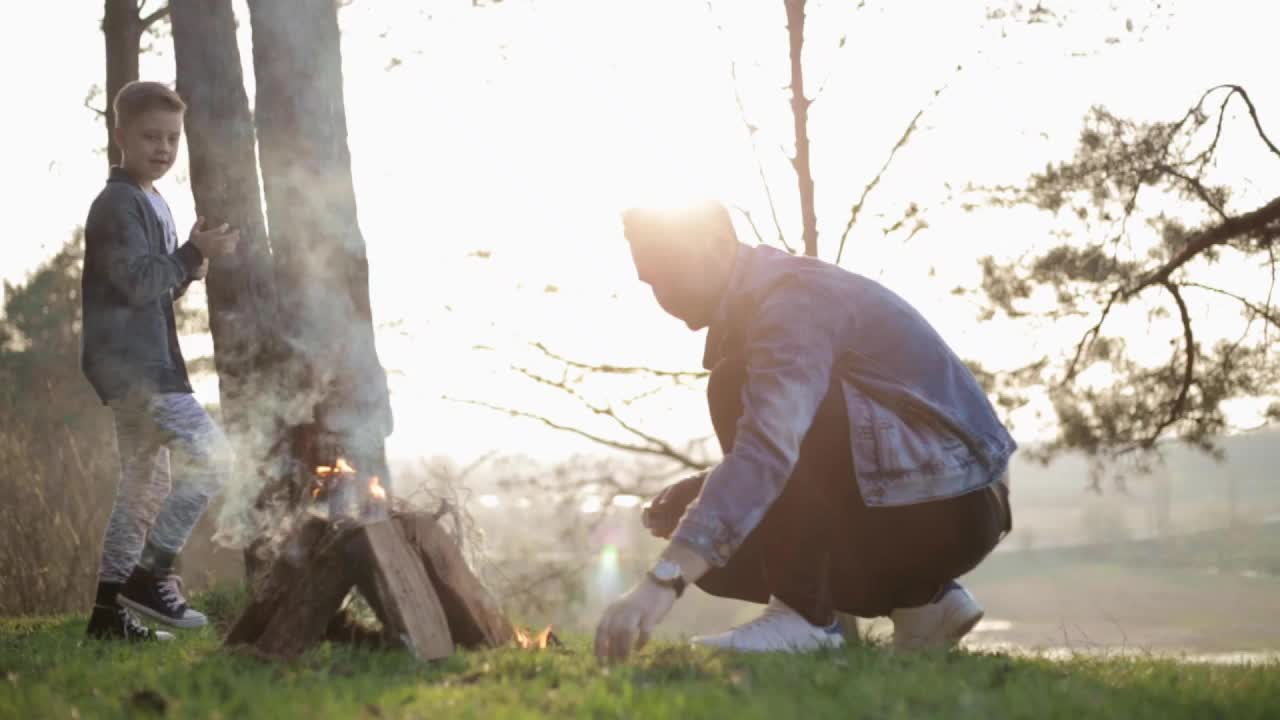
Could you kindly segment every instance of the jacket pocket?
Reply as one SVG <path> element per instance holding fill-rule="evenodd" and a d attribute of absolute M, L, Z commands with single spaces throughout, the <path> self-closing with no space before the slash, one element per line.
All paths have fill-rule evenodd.
<path fill-rule="evenodd" d="M 892 474 L 922 473 L 936 475 L 960 468 L 972 461 L 969 449 L 963 441 L 951 434 L 941 430 L 923 419 L 914 419 L 910 411 L 896 412 L 870 398 L 866 398 L 875 444 L 879 468 Z"/>

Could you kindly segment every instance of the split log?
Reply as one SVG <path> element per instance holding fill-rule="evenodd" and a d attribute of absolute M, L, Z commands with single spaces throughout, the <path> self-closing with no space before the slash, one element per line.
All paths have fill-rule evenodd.
<path fill-rule="evenodd" d="M 257 642 L 274 622 L 285 619 L 280 616 L 303 610 L 289 598 L 295 589 L 302 588 L 309 590 L 313 582 L 314 569 L 320 545 L 334 530 L 328 521 L 318 518 L 310 518 L 297 527 L 282 545 L 261 581 L 253 585 L 254 595 L 249 605 L 241 613 L 230 629 L 224 641 L 227 645 L 253 644 Z M 328 577 L 335 585 L 345 585 L 341 590 L 343 597 L 350 586 L 345 570 L 339 565 Z M 339 596 L 338 601 L 330 611 L 319 615 L 326 624 L 344 598 Z M 311 638 L 301 638 L 305 646 Z"/>
<path fill-rule="evenodd" d="M 418 554 L 421 564 L 428 570 L 432 582 L 438 594 L 455 643 L 469 648 L 502 646 L 510 642 L 513 636 L 513 626 L 501 611 L 493 597 L 469 568 L 456 542 L 432 516 L 420 514 L 397 514 L 394 519 L 401 529 L 408 543 Z"/>
<path fill-rule="evenodd" d="M 440 659 L 452 654 L 454 648 L 447 619 L 429 575 L 420 558 L 412 552 L 397 524 L 389 521 L 381 521 L 363 526 L 350 545 L 357 566 L 367 569 L 356 582 L 357 586 L 373 608 L 384 628 L 384 637 L 398 640 L 420 660 Z"/>

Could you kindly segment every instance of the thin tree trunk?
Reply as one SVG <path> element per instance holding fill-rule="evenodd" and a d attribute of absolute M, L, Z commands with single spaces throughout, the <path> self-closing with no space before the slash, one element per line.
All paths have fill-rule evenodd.
<path fill-rule="evenodd" d="M 106 123 L 108 160 L 111 167 L 119 164 L 121 157 L 120 150 L 114 139 L 113 131 L 115 124 L 113 101 L 122 86 L 139 78 L 139 58 L 141 34 L 143 29 L 136 0 L 105 0 L 102 28 L 105 43 L 106 57 L 105 119 Z"/>
<path fill-rule="evenodd" d="M 816 216 L 814 200 L 814 183 L 811 170 L 809 138 L 807 134 L 808 112 L 811 101 L 805 96 L 802 57 L 805 21 L 805 0 L 785 0 L 789 41 L 791 102 L 794 122 L 795 144 L 795 155 L 792 161 L 797 176 L 802 216 L 804 252 L 807 256 L 818 257 Z"/>
<path fill-rule="evenodd" d="M 191 183 L 198 215 L 211 226 L 225 222 L 239 229 L 241 241 L 234 256 L 213 261 L 207 281 L 210 327 L 213 338 L 223 421 L 238 451 L 238 472 L 259 476 L 262 487 L 278 483 L 283 466 L 269 457 L 286 433 L 272 399 L 285 393 L 274 381 L 285 351 L 278 339 L 277 303 L 271 256 L 261 204 L 253 121 L 245 90 L 234 15 L 230 0 L 173 0 L 172 17 L 178 90 L 188 105 L 185 127 L 191 168 Z M 247 543 L 249 537 L 228 538 Z"/>
<path fill-rule="evenodd" d="M 120 89 L 129 82 L 139 79 L 139 58 L 142 34 L 152 25 L 168 15 L 168 6 L 164 5 L 146 15 L 142 14 L 146 0 L 105 0 L 102 27 L 104 36 L 106 56 L 105 120 L 107 135 L 107 148 L 109 167 L 120 163 L 120 150 L 114 140 L 113 131 L 115 124 L 113 101 Z"/>
<path fill-rule="evenodd" d="M 321 457 L 341 452 L 361 471 L 378 474 L 389 491 L 384 442 L 393 427 L 386 378 L 375 349 L 365 247 L 358 223 L 347 137 L 337 10 L 332 0 L 286 3 L 269 0 L 249 0 L 256 88 L 255 117 L 280 310 L 280 328 L 294 358 L 302 358 L 282 381 L 293 393 L 285 412 L 298 427 L 291 434 L 295 455 Z M 296 486 L 288 496 L 299 498 Z"/>

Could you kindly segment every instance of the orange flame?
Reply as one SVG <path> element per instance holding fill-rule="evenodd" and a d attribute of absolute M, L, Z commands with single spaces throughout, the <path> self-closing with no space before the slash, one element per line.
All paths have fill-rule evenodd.
<path fill-rule="evenodd" d="M 315 474 L 320 477 L 327 477 L 337 474 L 355 474 L 356 470 L 342 457 L 338 457 L 334 466 L 322 465 L 315 467 Z"/>
<path fill-rule="evenodd" d="M 379 478 L 375 475 L 370 478 L 369 485 L 369 489 L 372 496 L 377 499 L 382 501 L 386 501 L 386 493 L 380 482 Z"/>
<path fill-rule="evenodd" d="M 549 625 L 541 631 L 535 634 L 518 627 L 514 628 L 514 641 L 519 648 L 526 649 L 544 650 L 552 646 L 559 645 L 560 641 L 552 631 L 552 627 Z"/>

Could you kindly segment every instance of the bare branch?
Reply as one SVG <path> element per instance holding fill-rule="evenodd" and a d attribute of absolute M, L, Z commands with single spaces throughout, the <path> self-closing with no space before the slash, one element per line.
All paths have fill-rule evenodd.
<path fill-rule="evenodd" d="M 1280 315 L 1273 314 L 1270 310 L 1270 291 L 1269 289 L 1267 307 L 1259 306 L 1248 299 L 1226 290 L 1196 282 L 1183 282 L 1180 286 L 1198 289 L 1224 296 L 1237 301 L 1252 313 L 1262 317 L 1270 325 L 1280 328 Z"/>
<path fill-rule="evenodd" d="M 681 380 L 688 380 L 706 377 L 709 373 L 705 371 L 669 371 L 637 366 L 621 366 L 609 364 L 603 364 L 595 365 L 569 359 L 552 351 L 540 342 L 535 342 L 530 344 L 548 357 L 568 366 L 597 373 L 612 374 L 644 374 Z"/>
<path fill-rule="evenodd" d="M 1166 429 L 1172 425 L 1182 416 L 1194 377 L 1196 349 L 1191 317 L 1185 302 L 1178 287 L 1171 282 L 1165 281 L 1160 284 L 1171 294 L 1177 304 L 1183 329 L 1185 358 L 1182 379 L 1177 397 L 1172 404 L 1166 417 L 1141 444 L 1142 447 L 1151 448 Z"/>
<path fill-rule="evenodd" d="M 1246 103 L 1257 133 L 1273 154 L 1280 158 L 1280 149 L 1270 139 L 1266 134 L 1262 127 L 1255 107 L 1252 101 L 1243 87 L 1236 85 L 1228 85 L 1232 90 L 1233 93 L 1238 93 Z"/>
<path fill-rule="evenodd" d="M 950 79 L 941 86 L 935 89 L 928 103 L 915 114 L 898 140 L 891 149 L 885 161 L 877 173 L 864 188 L 858 200 L 852 207 L 849 220 L 841 236 L 835 260 L 836 265 L 840 263 L 847 239 L 850 233 L 855 225 L 869 195 L 874 190 L 890 167 L 896 155 L 901 148 L 906 145 L 917 128 L 920 118 L 949 86 Z M 962 71 L 963 65 L 957 65 L 955 73 Z"/>
<path fill-rule="evenodd" d="M 662 448 L 657 447 L 632 444 L 618 441 L 591 433 L 584 430 L 559 423 L 541 415 L 481 401 L 449 397 L 445 395 L 444 399 L 454 402 L 482 407 L 516 417 L 521 417 L 537 421 L 551 428 L 574 434 L 604 446 L 633 453 L 667 458 L 681 463 L 693 469 L 705 469 L 711 465 L 693 460 L 680 453 L 671 454 Z"/>
<path fill-rule="evenodd" d="M 1186 245 L 1169 260 L 1123 293 L 1123 299 L 1127 301 L 1147 288 L 1164 282 L 1177 270 L 1206 250 L 1214 246 L 1223 244 L 1243 234 L 1264 229 L 1271 223 L 1280 221 L 1280 196 L 1265 205 L 1251 212 L 1229 218 L 1221 223 L 1201 232 L 1188 241 Z"/>
<path fill-rule="evenodd" d="M 1076 376 L 1078 363 L 1085 352 L 1091 348 L 1116 301 L 1122 297 L 1124 288 L 1118 288 L 1113 291 L 1098 320 L 1081 338 L 1076 347 L 1072 359 L 1068 364 L 1063 380 L 1063 384 L 1071 382 Z"/>
<path fill-rule="evenodd" d="M 729 69 L 734 97 L 742 123 L 747 132 L 757 170 L 768 204 L 772 220 L 776 230 L 779 244 L 790 253 L 794 254 L 795 250 L 788 243 L 778 217 L 776 204 L 762 162 L 757 140 L 758 127 L 751 123 L 741 94 L 740 85 L 736 70 L 736 61 L 729 58 Z M 726 34 L 723 25 L 716 20 L 715 27 L 722 37 Z M 708 11 L 714 19 L 715 12 L 711 0 L 707 0 Z"/>
<path fill-rule="evenodd" d="M 865 203 L 870 194 L 880 182 L 898 152 L 909 140 L 916 127 L 925 109 L 920 109 L 913 117 L 899 139 L 891 149 L 888 156 L 878 172 L 863 189 L 858 199 L 852 207 L 850 217 L 839 243 L 835 261 L 836 265 L 840 263 L 848 236 L 855 225 Z"/>
<path fill-rule="evenodd" d="M 1156 164 L 1155 169 L 1177 178 L 1187 185 L 1208 205 L 1217 213 L 1220 219 L 1225 221 L 1229 217 L 1222 205 L 1212 198 L 1208 191 L 1198 179 L 1184 174 L 1165 164 Z M 1134 191 L 1141 185 L 1136 183 Z"/>
<path fill-rule="evenodd" d="M 1276 267 L 1276 259 L 1274 246 L 1269 245 L 1268 248 L 1270 278 L 1265 307 L 1269 310 L 1272 304 L 1272 300 L 1277 278 Z M 1269 326 L 1264 326 L 1263 341 L 1265 345 L 1269 344 Z"/>
<path fill-rule="evenodd" d="M 170 10 L 168 3 L 166 4 L 140 19 L 140 29 L 144 31 L 151 26 L 168 15 Z M 141 14 L 147 0 L 140 0 L 137 11 Z"/>
<path fill-rule="evenodd" d="M 766 244 L 750 212 L 743 207 L 736 204 L 732 207 L 744 216 L 753 232 L 758 242 L 762 245 Z"/>
<path fill-rule="evenodd" d="M 562 391 L 578 400 L 595 415 L 607 417 L 625 431 L 654 447 L 662 456 L 669 457 L 689 467 L 699 467 L 699 462 L 678 451 L 667 442 L 632 425 L 619 416 L 612 407 L 595 405 L 564 381 L 555 381 L 521 367 L 513 367 L 514 370 L 534 381 Z"/>

